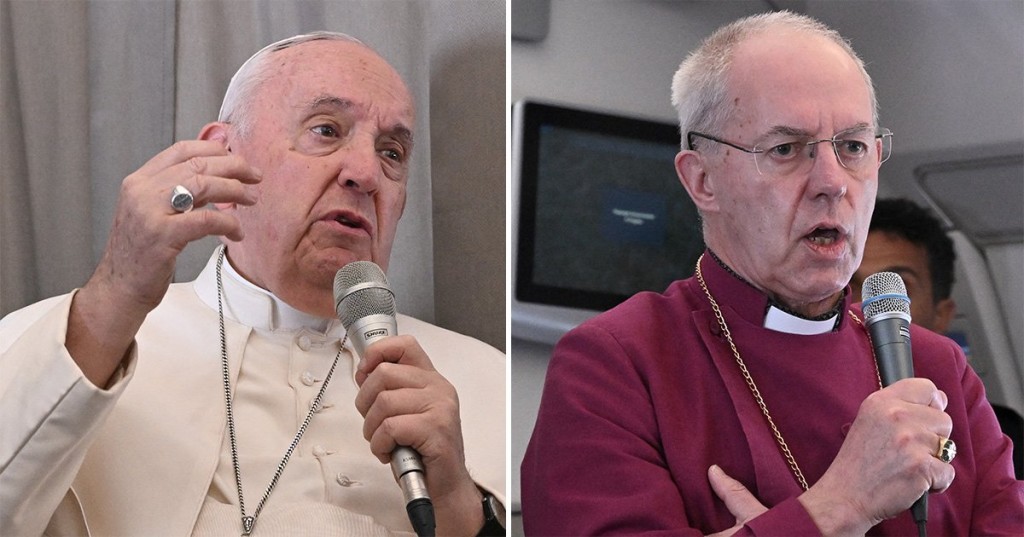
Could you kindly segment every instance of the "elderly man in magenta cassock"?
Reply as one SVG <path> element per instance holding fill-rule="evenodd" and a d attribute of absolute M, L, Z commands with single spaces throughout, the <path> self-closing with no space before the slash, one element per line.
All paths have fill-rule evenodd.
<path fill-rule="evenodd" d="M 911 330 L 915 377 L 883 388 L 862 314 L 845 287 L 860 261 L 876 193 L 879 166 L 889 155 L 892 134 L 878 125 L 874 92 L 863 64 L 839 35 L 810 18 L 783 12 L 743 19 L 718 31 L 683 62 L 673 81 L 673 100 L 680 115 L 683 149 L 674 162 L 681 182 L 701 213 L 707 248 L 691 278 L 673 283 L 662 293 L 642 293 L 576 328 L 559 343 L 550 364 L 536 426 L 522 466 L 522 503 L 525 531 L 532 535 L 693 535 L 723 533 L 774 535 L 917 535 L 918 528 L 907 508 L 929 492 L 927 531 L 932 535 L 1020 535 L 1024 528 L 1024 483 L 1012 479 L 1010 439 L 1002 436 L 981 383 L 954 342 L 915 326 Z"/>
<path fill-rule="evenodd" d="M 336 317 L 332 289 L 336 270 L 354 261 L 373 261 L 386 270 L 406 196 L 414 128 L 413 99 L 396 71 L 369 47 L 343 34 L 315 33 L 270 45 L 244 64 L 229 86 L 219 121 L 204 126 L 197 140 L 178 142 L 124 179 L 107 249 L 94 275 L 80 290 L 14 312 L 0 323 L 0 418 L 0 535 L 182 536 L 187 535 L 383 535 L 412 532 L 403 497 L 387 464 L 396 445 L 410 446 L 420 453 L 440 535 L 504 534 L 495 524 L 504 485 L 504 356 L 489 346 L 406 316 L 398 316 L 399 335 L 369 345 L 360 361 Z M 177 256 L 189 242 L 208 235 L 220 236 L 223 243 L 195 282 L 169 285 Z"/>

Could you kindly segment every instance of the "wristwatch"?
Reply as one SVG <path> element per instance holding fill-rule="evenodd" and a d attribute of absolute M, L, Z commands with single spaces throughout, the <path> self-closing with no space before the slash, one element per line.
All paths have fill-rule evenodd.
<path fill-rule="evenodd" d="M 485 522 L 483 526 L 478 533 L 476 537 L 503 537 L 506 535 L 505 526 L 505 511 L 504 507 L 498 499 L 490 493 L 486 491 L 481 491 L 483 495 L 482 505 Z"/>

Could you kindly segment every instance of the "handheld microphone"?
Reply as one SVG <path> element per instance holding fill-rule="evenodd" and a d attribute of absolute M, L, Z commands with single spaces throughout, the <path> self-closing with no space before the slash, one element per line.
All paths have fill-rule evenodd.
<path fill-rule="evenodd" d="M 910 302 L 904 282 L 898 274 L 891 272 L 880 272 L 868 276 L 863 283 L 862 296 L 862 306 L 880 376 L 883 386 L 888 386 L 902 379 L 914 376 L 910 332 Z M 923 537 L 926 531 L 928 495 L 927 491 L 911 506 L 911 512 L 918 527 L 918 534 Z"/>
<path fill-rule="evenodd" d="M 337 313 L 357 353 L 362 356 L 368 346 L 379 339 L 397 334 L 397 322 L 394 295 L 382 270 L 374 263 L 367 261 L 357 261 L 345 265 L 336 273 L 333 290 Z M 410 447 L 398 446 L 391 452 L 391 469 L 402 490 L 410 522 L 419 537 L 434 537 L 435 521 L 433 506 L 425 484 L 425 468 L 418 453 Z"/>

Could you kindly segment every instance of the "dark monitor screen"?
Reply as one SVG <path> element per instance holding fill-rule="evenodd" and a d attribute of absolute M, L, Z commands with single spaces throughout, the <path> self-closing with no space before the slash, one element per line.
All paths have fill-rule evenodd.
<path fill-rule="evenodd" d="M 672 281 L 692 275 L 696 260 L 704 248 L 696 209 L 676 175 L 673 162 L 679 150 L 679 135 L 676 125 L 531 102 L 519 102 L 514 129 L 518 129 L 520 205 L 515 298 L 520 301 L 604 311 L 641 290 L 663 291 Z"/>

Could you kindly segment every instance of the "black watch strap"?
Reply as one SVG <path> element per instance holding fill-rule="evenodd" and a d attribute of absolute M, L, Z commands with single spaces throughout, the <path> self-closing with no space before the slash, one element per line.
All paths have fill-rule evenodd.
<path fill-rule="evenodd" d="M 505 511 L 503 505 L 493 495 L 486 491 L 482 491 L 484 495 L 482 502 L 483 513 L 485 521 L 483 526 L 477 534 L 478 537 L 504 537 L 506 533 L 504 525 L 505 515 Z"/>

